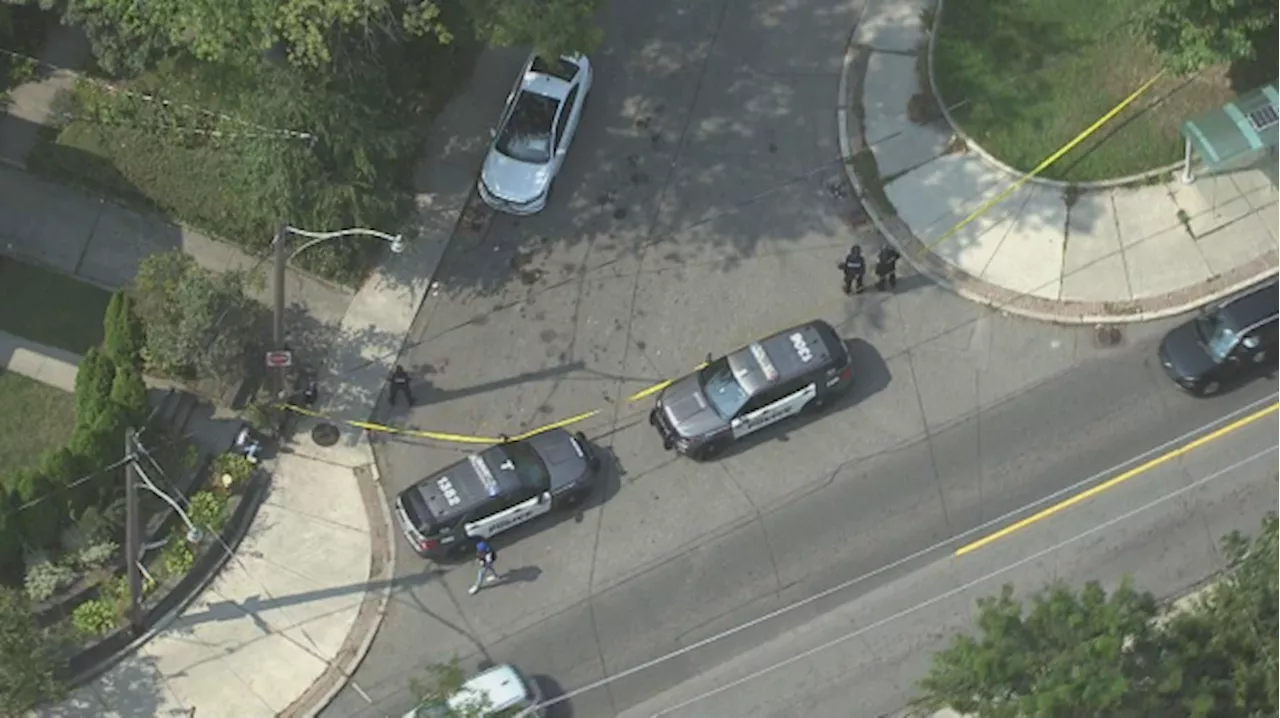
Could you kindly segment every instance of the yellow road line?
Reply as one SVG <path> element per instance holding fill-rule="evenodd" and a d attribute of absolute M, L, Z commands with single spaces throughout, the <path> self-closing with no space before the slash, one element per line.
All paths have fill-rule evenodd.
<path fill-rule="evenodd" d="M 957 557 L 972 552 L 1110 489 L 1128 480 L 1221 438 L 1276 412 L 1280 403 L 1274 403 L 1269 406 L 1235 421 L 1214 431 L 1142 464 L 1106 481 L 1014 523 L 989 535 L 961 547 L 954 552 Z"/>
<path fill-rule="evenodd" d="M 1039 174 L 1090 136 L 1153 86 L 1163 75 L 1165 71 L 1160 71 L 1095 122 L 1044 160 L 1029 173 L 1012 184 L 1002 193 L 985 203 L 964 219 L 953 226 L 932 242 L 925 245 L 923 249 L 917 253 L 917 259 L 926 252 L 931 250 L 986 212 L 996 204 L 1005 199 L 1033 177 Z"/>

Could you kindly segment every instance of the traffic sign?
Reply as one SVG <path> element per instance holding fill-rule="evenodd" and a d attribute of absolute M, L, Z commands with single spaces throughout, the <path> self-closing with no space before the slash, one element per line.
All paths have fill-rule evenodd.
<path fill-rule="evenodd" d="M 292 351 L 287 350 L 280 350 L 276 351 L 270 351 L 266 353 L 266 366 L 269 368 L 284 368 L 291 367 L 293 363 Z"/>

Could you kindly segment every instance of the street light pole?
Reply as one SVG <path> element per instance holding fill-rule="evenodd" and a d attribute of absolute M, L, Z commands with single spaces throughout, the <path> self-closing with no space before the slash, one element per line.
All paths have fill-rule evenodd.
<path fill-rule="evenodd" d="M 283 351 L 285 342 L 284 337 L 285 290 L 286 270 L 289 257 L 285 239 L 287 228 L 282 226 L 277 232 L 273 240 L 274 252 L 274 306 L 273 329 L 273 349 Z M 277 400 L 284 400 L 286 389 L 287 367 L 281 366 L 274 369 L 274 379 Z"/>
<path fill-rule="evenodd" d="M 140 632 L 143 628 L 141 619 L 142 581 L 138 564 L 140 556 L 141 530 L 137 491 L 137 475 L 135 470 L 134 451 L 135 432 L 130 426 L 125 433 L 125 467 L 126 519 L 125 548 L 127 580 L 130 593 L 129 622 L 135 632 Z"/>
<path fill-rule="evenodd" d="M 391 251 L 396 254 L 403 253 L 404 243 L 402 235 L 392 235 L 371 229 L 355 228 L 329 232 L 313 232 L 286 225 L 282 225 L 273 239 L 274 257 L 274 303 L 273 348 L 282 352 L 285 348 L 285 328 L 284 324 L 286 267 L 290 261 L 306 250 L 322 242 L 346 236 L 366 236 L 376 238 L 389 243 Z M 276 400 L 284 400 L 287 395 L 286 368 L 282 366 L 275 369 Z M 297 235 L 310 240 L 292 252 L 288 251 L 286 238 L 291 235 Z"/>

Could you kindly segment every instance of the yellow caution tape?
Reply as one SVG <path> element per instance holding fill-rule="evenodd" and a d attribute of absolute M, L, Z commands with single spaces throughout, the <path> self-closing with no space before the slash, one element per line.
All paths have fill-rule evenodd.
<path fill-rule="evenodd" d="M 1112 119 L 1153 86 L 1163 76 L 1164 70 L 1155 75 L 1090 126 L 1048 157 L 1029 173 L 1015 182 L 1002 193 L 985 203 L 964 219 L 949 229 L 933 242 L 926 245 L 917 255 L 917 259 L 925 253 L 952 236 L 998 203 L 1005 199 L 1031 179 L 1050 166 Z"/>
<path fill-rule="evenodd" d="M 547 424 L 515 436 L 486 437 L 411 429 L 390 426 L 371 422 L 335 418 L 294 404 L 283 403 L 277 405 L 278 408 L 325 421 L 336 425 L 341 424 L 368 431 L 429 439 L 441 442 L 490 445 L 526 439 L 535 435 L 581 422 L 599 414 L 601 410 L 595 409 Z M 660 391 L 670 385 L 675 380 L 665 380 L 632 395 L 627 398 L 628 403 L 637 401 Z M 695 371 L 706 366 L 706 361 L 695 367 Z"/>

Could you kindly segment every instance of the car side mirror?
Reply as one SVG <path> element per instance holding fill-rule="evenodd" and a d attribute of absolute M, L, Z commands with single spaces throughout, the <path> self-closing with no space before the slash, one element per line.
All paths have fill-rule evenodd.
<path fill-rule="evenodd" d="M 491 127 L 489 130 L 489 135 L 491 139 L 497 138 L 496 137 L 496 128 Z"/>
<path fill-rule="evenodd" d="M 546 502 L 550 498 L 550 494 L 547 492 L 543 492 L 538 494 L 537 503 L 542 504 Z"/>
<path fill-rule="evenodd" d="M 708 352 L 705 357 L 705 361 L 708 365 L 709 364 L 713 361 L 713 354 L 709 352 Z"/>

